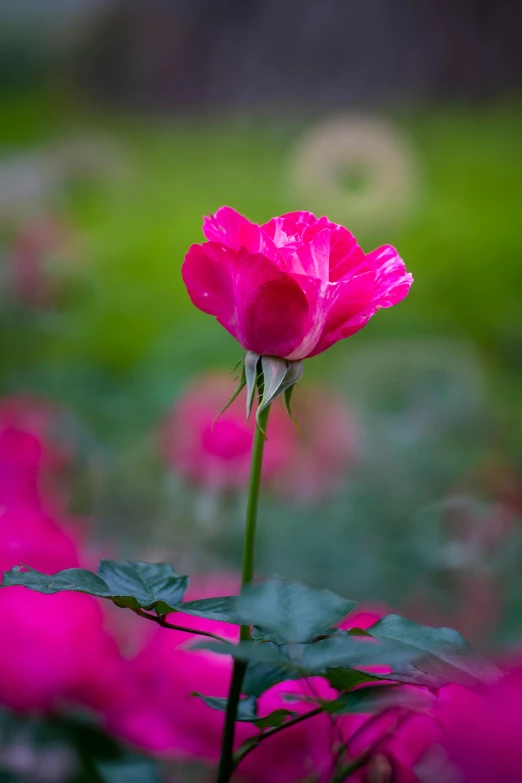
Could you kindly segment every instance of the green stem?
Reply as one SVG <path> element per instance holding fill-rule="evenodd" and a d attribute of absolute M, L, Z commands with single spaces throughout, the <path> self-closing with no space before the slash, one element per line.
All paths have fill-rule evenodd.
<path fill-rule="evenodd" d="M 243 752 L 239 751 L 234 760 L 234 768 L 251 752 L 256 749 L 261 742 L 272 736 L 296 725 L 304 721 L 323 713 L 325 709 L 322 705 L 316 708 L 287 721 L 279 726 L 264 731 L 258 735 L 258 742 L 245 748 Z"/>
<path fill-rule="evenodd" d="M 246 516 L 246 520 L 243 555 L 242 578 L 242 587 L 253 581 L 254 575 L 254 563 L 255 541 L 259 496 L 265 438 L 262 432 L 266 431 L 270 409 L 269 405 L 259 414 L 259 426 L 256 426 L 252 451 Z M 241 636 L 250 639 L 250 629 L 246 625 L 246 632 Z"/>
<path fill-rule="evenodd" d="M 213 633 L 198 629 L 172 624 L 166 621 L 163 616 L 152 615 L 140 609 L 133 609 L 134 613 L 143 618 L 151 621 L 165 628 L 195 635 L 198 635 L 210 638 L 220 642 L 227 643 L 225 638 Z"/>
<path fill-rule="evenodd" d="M 252 582 L 254 577 L 255 559 L 255 538 L 265 436 L 268 421 L 270 406 L 268 406 L 259 414 L 259 426 L 256 426 L 254 440 L 252 449 L 243 553 L 242 576 L 242 587 Z M 246 669 L 246 663 L 238 661 L 234 661 L 228 696 L 220 759 L 216 783 L 229 783 L 234 767 L 233 754 L 236 720 L 242 685 Z M 250 639 L 250 625 L 240 627 L 240 639 L 244 641 Z"/>

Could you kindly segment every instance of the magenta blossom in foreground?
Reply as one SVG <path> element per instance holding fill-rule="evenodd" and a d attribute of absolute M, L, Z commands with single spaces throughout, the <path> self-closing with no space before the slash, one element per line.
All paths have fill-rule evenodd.
<path fill-rule="evenodd" d="M 55 710 L 70 702 L 100 709 L 114 684 L 124 673 L 120 671 L 124 663 L 115 640 L 104 629 L 104 609 L 99 601 L 92 596 L 69 592 L 52 595 L 43 595 L 20 586 L 0 589 L 0 615 L 8 643 L 0 644 L 0 704 L 16 710 L 33 712 Z M 62 569 L 85 565 L 78 546 L 79 537 L 46 513 L 35 496 L 38 444 L 30 434 L 6 430 L 0 437 L 0 574 L 17 565 L 27 565 L 50 574 Z"/>
<path fill-rule="evenodd" d="M 8 631 L 8 643 L 0 645 L 0 704 L 19 711 L 52 711 L 71 703 L 85 705 L 93 709 L 101 709 L 116 681 L 124 675 L 124 662 L 119 652 L 116 642 L 104 628 L 104 613 L 100 602 L 91 596 L 67 592 L 46 596 L 18 586 L 0 590 L 0 611 L 3 625 Z"/>
<path fill-rule="evenodd" d="M 379 309 L 389 307 L 401 301 L 408 293 L 412 280 L 396 250 L 390 246 L 383 246 L 365 255 L 353 235 L 345 228 L 322 217 L 318 219 L 311 212 L 293 212 L 274 218 L 261 226 L 251 222 L 229 207 L 222 207 L 213 215 L 204 219 L 203 230 L 207 243 L 191 245 L 181 270 L 191 301 L 200 309 L 216 318 L 239 342 L 245 350 L 297 360 L 313 356 L 360 330 Z"/>
<path fill-rule="evenodd" d="M 444 749 L 447 762 L 446 779 L 460 783 L 518 783 L 522 778 L 522 670 L 520 666 L 505 675 L 500 682 L 481 694 L 473 693 L 459 686 L 443 689 L 440 716 L 445 729 L 440 741 Z M 421 783 L 438 783 L 442 778 L 429 768 Z"/>

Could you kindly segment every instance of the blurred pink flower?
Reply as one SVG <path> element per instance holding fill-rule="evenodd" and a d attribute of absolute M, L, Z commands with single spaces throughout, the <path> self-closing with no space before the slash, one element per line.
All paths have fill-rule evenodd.
<path fill-rule="evenodd" d="M 100 603 L 90 596 L 74 593 L 61 593 L 54 595 L 45 595 L 33 592 L 23 587 L 8 587 L 0 590 L 0 614 L 3 626 L 8 632 L 0 648 L 0 703 L 16 710 L 27 711 L 46 711 L 55 710 L 70 702 L 85 705 L 94 709 L 101 709 L 115 680 L 121 676 L 123 663 L 115 641 L 104 629 L 104 616 Z"/>
<path fill-rule="evenodd" d="M 292 402 L 293 414 L 299 425 L 296 450 L 293 459 L 287 463 L 286 468 L 274 478 L 275 487 L 282 495 L 304 502 L 320 499 L 329 493 L 339 488 L 346 479 L 350 467 L 357 458 L 360 441 L 360 436 L 357 425 L 345 402 L 327 389 L 319 387 L 314 387 L 301 392 L 298 388 L 294 393 Z"/>
<path fill-rule="evenodd" d="M 66 421 L 66 413 L 58 406 L 44 399 L 27 395 L 14 395 L 0 398 L 0 501 L 3 486 L 5 493 L 9 484 L 7 477 L 17 475 L 17 482 L 27 481 L 27 492 L 34 495 L 43 492 L 47 500 L 55 502 L 61 500 L 62 480 L 66 472 L 72 465 L 75 454 L 75 443 Z"/>
<path fill-rule="evenodd" d="M 211 490 L 237 489 L 247 485 L 250 466 L 250 456 L 254 432 L 254 417 L 247 423 L 243 394 L 216 420 L 217 415 L 232 395 L 236 386 L 231 376 L 217 373 L 199 377 L 178 400 L 162 424 L 160 431 L 160 449 L 165 460 L 184 478 Z M 294 457 L 297 434 L 296 429 L 281 405 L 276 403 L 273 407 L 263 466 L 263 475 L 266 480 L 279 473 Z"/>
<path fill-rule="evenodd" d="M 451 765 L 459 771 L 453 777 L 459 783 L 494 783 L 498 782 L 515 783 L 521 779 L 522 761 L 522 666 L 507 673 L 501 681 L 482 694 L 474 693 L 456 685 L 443 690 L 440 716 L 445 728 L 440 742 Z M 435 775 L 425 775 L 426 783 L 439 783 Z"/>
<path fill-rule="evenodd" d="M 58 264 L 66 268 L 65 260 L 77 259 L 77 243 L 70 228 L 56 219 L 47 217 L 34 220 L 23 227 L 14 238 L 8 257 L 12 290 L 16 299 L 26 307 L 35 309 L 49 306 L 57 299 L 63 284 L 58 275 Z"/>
<path fill-rule="evenodd" d="M 79 703 L 98 710 L 122 675 L 123 661 L 115 641 L 104 629 L 104 609 L 94 597 L 71 592 L 48 596 L 20 587 L 0 588 L 0 616 L 5 633 L 0 646 L 0 703 L 16 710 L 31 711 L 47 711 L 60 708 L 65 702 Z M 25 565 L 47 573 L 84 565 L 78 531 L 56 520 L 45 511 L 40 501 L 37 484 L 42 448 L 35 435 L 14 429 L 0 430 L 0 574 L 17 565 Z"/>
<path fill-rule="evenodd" d="M 357 455 L 359 436 L 356 425 L 345 403 L 327 390 L 316 388 L 301 394 L 295 393 L 294 414 L 300 426 L 296 428 L 289 418 L 280 400 L 273 403 L 263 466 L 264 482 L 283 496 L 304 502 L 321 497 L 338 487 L 345 478 L 350 465 Z M 245 486 L 248 480 L 255 421 L 246 422 L 243 394 L 216 420 L 217 414 L 233 394 L 234 384 L 229 375 L 217 373 L 199 377 L 176 403 L 160 428 L 160 451 L 166 462 L 183 477 L 211 490 L 237 489 Z"/>
<path fill-rule="evenodd" d="M 17 505 L 0 508 L 0 574 L 18 565 L 26 565 L 49 574 L 65 568 L 80 566 L 78 550 L 79 537 L 75 531 L 68 531 L 62 526 L 58 524 L 42 510 L 25 505 Z"/>
<path fill-rule="evenodd" d="M 319 219 L 309 212 L 293 212 L 275 218 L 259 227 L 229 207 L 221 207 L 215 215 L 204 218 L 203 229 L 207 242 L 191 245 L 181 270 L 191 301 L 200 309 L 216 318 L 239 342 L 245 350 L 297 360 L 313 356 L 360 330 L 379 309 L 389 307 L 401 301 L 408 293 L 412 280 L 396 250 L 390 246 L 383 246 L 368 254 L 364 253 L 349 230 L 323 217 Z"/>
<path fill-rule="evenodd" d="M 7 505 L 25 505 L 36 507 L 40 505 L 40 496 L 38 484 L 42 459 L 42 448 L 38 439 L 31 434 L 12 429 L 0 430 L 0 504 Z"/>

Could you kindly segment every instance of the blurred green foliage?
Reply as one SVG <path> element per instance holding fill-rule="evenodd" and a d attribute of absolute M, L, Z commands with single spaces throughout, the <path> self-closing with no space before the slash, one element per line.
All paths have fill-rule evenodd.
<path fill-rule="evenodd" d="M 4 149 L 53 141 L 69 133 L 108 133 L 128 160 L 129 172 L 123 183 L 99 182 L 70 188 L 62 206 L 88 234 L 92 277 L 90 294 L 67 316 L 66 329 L 51 330 L 42 359 L 93 362 L 118 373 L 130 371 L 168 336 L 172 360 L 201 366 L 207 357 L 194 351 L 193 340 L 212 341 L 211 355 L 216 349 L 228 359 L 234 352 L 230 339 L 190 306 L 178 272 L 188 245 L 201 240 L 201 217 L 223 204 L 230 204 L 254 220 L 263 221 L 280 212 L 306 207 L 288 186 L 288 158 L 307 121 L 301 118 L 174 118 L 162 120 L 111 117 L 48 98 L 3 100 L 0 106 L 0 143 Z M 411 296 L 399 309 L 373 321 L 367 331 L 370 335 L 443 333 L 471 337 L 497 358 L 521 351 L 518 323 L 522 288 L 522 240 L 518 224 L 522 191 L 522 108 L 504 104 L 478 108 L 444 107 L 398 112 L 391 116 L 412 143 L 419 160 L 422 181 L 418 202 L 409 220 L 396 230 L 363 234 L 346 219 L 366 249 L 387 241 L 396 244 L 417 279 Z"/>

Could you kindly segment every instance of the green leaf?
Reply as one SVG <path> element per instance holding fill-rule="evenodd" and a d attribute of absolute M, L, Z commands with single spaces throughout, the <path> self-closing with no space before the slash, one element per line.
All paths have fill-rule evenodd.
<path fill-rule="evenodd" d="M 237 644 L 216 642 L 208 641 L 210 642 L 199 642 L 193 645 L 190 649 L 201 649 L 216 653 L 223 655 L 230 655 L 236 660 L 255 663 L 262 663 L 277 668 L 281 667 L 291 671 L 292 669 L 297 670 L 297 664 L 285 655 L 285 648 L 268 642 L 260 643 L 254 643 L 250 641 L 242 641 Z"/>
<path fill-rule="evenodd" d="M 242 722 L 254 722 L 258 720 L 257 709 L 257 698 L 250 696 L 240 699 L 238 705 L 238 711 L 236 720 Z M 219 697 L 208 697 L 198 692 L 194 692 L 190 695 L 198 697 L 211 708 L 218 711 L 225 712 L 227 708 L 228 699 Z"/>
<path fill-rule="evenodd" d="M 469 687 L 475 687 L 479 684 L 490 684 L 497 681 L 501 675 L 499 670 L 475 651 L 459 633 L 449 628 L 432 628 L 419 625 L 399 615 L 392 614 L 384 617 L 367 630 L 376 639 L 384 642 L 393 641 L 398 642 L 415 653 L 411 661 L 416 668 L 427 674 L 432 675 Z"/>
<path fill-rule="evenodd" d="M 325 670 L 325 677 L 333 688 L 340 691 L 348 691 L 358 686 L 368 682 L 373 682 L 381 679 L 381 675 L 371 674 L 351 668 L 334 668 Z"/>
<path fill-rule="evenodd" d="M 248 351 L 244 360 L 244 370 L 247 389 L 247 395 L 246 410 L 247 420 L 249 419 L 254 401 L 255 391 L 257 383 L 257 371 L 260 355 L 250 351 Z"/>
<path fill-rule="evenodd" d="M 410 689 L 395 685 L 377 685 L 360 688 L 342 695 L 337 699 L 326 704 L 326 709 L 328 713 L 343 714 L 379 712 L 390 707 L 399 706 L 407 706 L 413 709 L 426 709 L 433 705 L 434 697 L 425 691 Z"/>
<path fill-rule="evenodd" d="M 326 638 L 307 645 L 302 645 L 299 651 L 295 650 L 292 656 L 301 655 L 300 662 L 301 669 L 309 674 L 322 674 L 326 676 L 332 668 L 355 668 L 379 665 L 394 666 L 403 665 L 418 656 L 417 652 L 406 646 L 387 641 L 379 644 L 365 638 L 344 633 Z"/>
<path fill-rule="evenodd" d="M 318 589 L 296 582 L 273 578 L 258 584 L 247 586 L 236 600 L 236 611 L 241 624 L 255 625 L 276 636 L 272 639 L 276 641 L 306 642 L 325 631 L 344 617 L 356 606 L 355 602 L 345 599 L 326 589 Z"/>
<path fill-rule="evenodd" d="M 111 600 L 119 606 L 134 609 L 154 610 L 159 614 L 166 614 L 175 610 L 182 598 L 188 586 L 188 577 L 178 575 L 168 563 L 152 564 L 140 561 L 115 561 L 103 560 L 100 565 L 98 575 L 84 569 L 67 569 L 51 576 L 32 569 L 23 570 L 19 566 L 4 574 L 2 586 L 22 585 L 38 592 L 49 594 L 65 591 L 76 591 Z"/>
<path fill-rule="evenodd" d="M 63 591 L 73 591 L 86 593 L 102 597 L 110 597 L 108 587 L 104 581 L 97 575 L 87 570 L 74 568 L 64 570 L 52 575 L 44 574 L 36 570 L 20 566 L 16 566 L 3 574 L 2 587 L 22 585 L 32 590 L 46 594 L 52 594 Z"/>
<path fill-rule="evenodd" d="M 123 596 L 125 602 L 128 597 L 134 598 L 141 608 L 148 610 L 154 610 L 159 614 L 167 614 L 182 600 L 188 586 L 188 577 L 178 575 L 168 563 L 157 563 L 153 564 L 141 561 L 120 561 L 102 560 L 97 573 L 105 582 L 113 595 Z"/>
<path fill-rule="evenodd" d="M 263 718 L 259 718 L 252 722 L 260 729 L 279 727 L 288 719 L 295 717 L 296 713 L 292 711 L 282 708 L 280 708 L 273 711 Z"/>
<path fill-rule="evenodd" d="M 156 763 L 150 760 L 139 759 L 135 760 L 131 759 L 124 759 L 114 761 L 100 762 L 96 764 L 96 768 L 100 776 L 104 783 L 161 783 L 161 779 L 159 775 Z"/>
<path fill-rule="evenodd" d="M 195 644 L 192 649 L 203 649 L 220 654 L 231 655 L 234 659 L 246 662 L 250 665 L 263 664 L 266 668 L 253 673 L 243 685 L 243 692 L 249 695 L 259 695 L 277 682 L 315 675 L 329 676 L 333 668 L 341 667 L 345 669 L 362 666 L 404 664 L 413 653 L 403 646 L 390 643 L 381 644 L 346 635 L 342 637 L 335 636 L 305 644 L 291 643 L 280 645 L 269 642 L 256 643 L 251 641 L 243 641 L 236 644 L 207 641 Z"/>
<path fill-rule="evenodd" d="M 235 624 L 240 624 L 236 612 L 236 596 L 226 596 L 214 598 L 195 600 L 181 603 L 177 607 L 178 611 L 202 618 Z"/>
<path fill-rule="evenodd" d="M 379 674 L 379 679 L 392 681 L 415 685 L 432 689 L 437 690 L 453 681 L 423 671 L 412 664 L 404 664 L 396 669 L 392 669 L 392 672 L 388 674 Z"/>
<path fill-rule="evenodd" d="M 258 697 L 275 685 L 279 683 L 299 676 L 286 667 L 282 666 L 276 666 L 261 662 L 250 662 L 248 663 L 242 687 L 242 692 L 247 695 Z"/>

